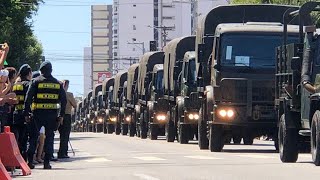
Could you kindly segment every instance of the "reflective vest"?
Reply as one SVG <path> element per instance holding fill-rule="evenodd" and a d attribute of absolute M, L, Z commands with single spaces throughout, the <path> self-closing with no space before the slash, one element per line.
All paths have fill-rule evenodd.
<path fill-rule="evenodd" d="M 58 109 L 59 98 L 60 88 L 61 85 L 59 83 L 51 82 L 47 82 L 43 81 L 45 82 L 39 82 L 37 85 L 37 92 L 34 98 L 34 102 L 32 105 L 32 109 L 34 109 L 53 110 Z"/>
<path fill-rule="evenodd" d="M 13 87 L 13 91 L 16 95 L 16 97 L 18 100 L 19 101 L 17 105 L 15 105 L 15 110 L 23 110 L 24 108 L 24 103 L 26 92 L 25 92 L 23 84 L 20 82 L 18 83 L 16 83 Z"/>

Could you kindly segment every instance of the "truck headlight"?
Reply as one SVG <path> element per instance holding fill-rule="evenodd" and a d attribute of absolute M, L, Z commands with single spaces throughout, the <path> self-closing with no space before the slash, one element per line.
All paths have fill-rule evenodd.
<path fill-rule="evenodd" d="M 232 109 L 222 109 L 218 110 L 218 115 L 223 118 L 233 118 L 235 114 L 235 111 Z"/>
<path fill-rule="evenodd" d="M 131 117 L 129 116 L 124 119 L 128 122 L 132 121 L 131 120 Z"/>
<path fill-rule="evenodd" d="M 164 115 L 157 115 L 156 119 L 157 117 L 157 120 L 162 121 L 166 120 L 166 116 Z"/>
<path fill-rule="evenodd" d="M 194 119 L 197 120 L 199 119 L 199 115 L 198 114 L 194 114 Z"/>
<path fill-rule="evenodd" d="M 234 111 L 232 110 L 228 110 L 227 113 L 227 117 L 232 118 L 234 115 Z"/>
<path fill-rule="evenodd" d="M 114 122 L 118 119 L 115 117 L 113 117 L 109 119 L 113 122 Z"/>
<path fill-rule="evenodd" d="M 100 118 L 97 120 L 101 123 L 104 121 L 102 120 L 104 119 Z"/>
<path fill-rule="evenodd" d="M 194 115 L 193 114 L 189 114 L 188 117 L 191 121 L 192 120 L 194 119 Z"/>
<path fill-rule="evenodd" d="M 91 120 L 90 123 L 93 124 L 94 122 L 95 121 Z"/>

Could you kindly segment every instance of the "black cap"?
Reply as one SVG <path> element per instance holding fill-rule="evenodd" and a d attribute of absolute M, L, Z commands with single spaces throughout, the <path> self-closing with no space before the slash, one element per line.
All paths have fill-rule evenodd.
<path fill-rule="evenodd" d="M 34 71 L 32 74 L 32 78 L 36 78 L 36 77 L 40 76 L 40 72 L 38 71 Z"/>
<path fill-rule="evenodd" d="M 40 65 L 40 69 L 39 67 L 40 71 L 43 70 L 52 70 L 52 65 L 50 61 L 45 61 Z"/>
<path fill-rule="evenodd" d="M 21 66 L 19 70 L 19 72 L 20 76 L 24 76 L 29 75 L 27 74 L 31 71 L 31 67 L 27 64 L 25 64 Z"/>

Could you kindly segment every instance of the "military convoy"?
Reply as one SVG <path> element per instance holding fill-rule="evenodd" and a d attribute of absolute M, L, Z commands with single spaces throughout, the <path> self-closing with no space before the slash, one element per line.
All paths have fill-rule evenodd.
<path fill-rule="evenodd" d="M 103 132 L 134 136 L 144 139 L 148 137 L 152 140 L 156 140 L 160 136 L 165 136 L 168 142 L 177 141 L 183 145 L 191 140 L 197 140 L 200 149 L 209 149 L 214 152 L 221 152 L 225 144 L 230 143 L 239 144 L 243 141 L 245 145 L 252 145 L 254 138 L 266 135 L 275 142 L 275 149 L 280 151 L 280 157 L 283 162 L 296 162 L 299 152 L 308 150 L 310 146 L 314 164 L 320 166 L 320 114 L 319 103 L 320 81 L 318 57 L 319 39 L 311 20 L 310 13 L 320 9 L 320 2 L 309 2 L 300 7 L 280 5 L 237 5 L 219 6 L 211 10 L 199 24 L 196 36 L 190 36 L 174 39 L 165 46 L 163 51 L 147 52 L 140 59 L 139 63 L 131 66 L 127 72 L 121 72 L 99 85 L 85 97 L 76 113 L 83 131 L 101 132 L 99 118 L 103 119 Z"/>

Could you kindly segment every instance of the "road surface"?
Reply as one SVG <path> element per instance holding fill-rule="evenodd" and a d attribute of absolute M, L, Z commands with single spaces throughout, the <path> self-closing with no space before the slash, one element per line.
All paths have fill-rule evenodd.
<path fill-rule="evenodd" d="M 73 133 L 71 136 L 72 145 L 76 152 L 75 157 L 70 152 L 71 158 L 67 160 L 62 160 L 52 164 L 54 170 L 43 170 L 41 165 L 36 166 L 36 169 L 32 171 L 32 175 L 27 177 L 17 176 L 13 179 L 51 180 L 157 180 L 260 180 L 279 179 L 283 180 L 306 179 L 311 180 L 320 178 L 320 167 L 316 167 L 311 163 L 311 154 L 300 154 L 299 158 L 297 163 L 288 164 L 280 163 L 279 154 L 274 151 L 273 143 L 268 141 L 255 141 L 253 146 L 237 145 L 225 145 L 224 152 L 218 153 L 212 153 L 207 150 L 199 150 L 195 141 L 185 145 L 177 143 L 168 143 L 163 139 L 152 141 L 148 139 L 142 140 L 136 137 L 132 138 L 127 136 L 106 135 L 101 133 Z M 58 142 L 56 141 L 55 147 L 58 148 Z"/>

